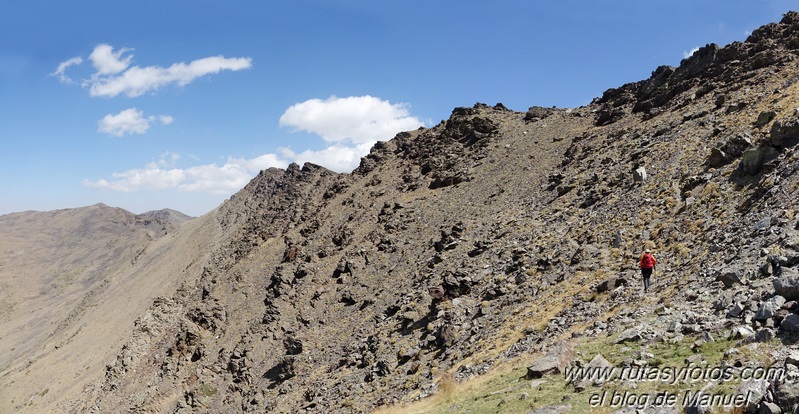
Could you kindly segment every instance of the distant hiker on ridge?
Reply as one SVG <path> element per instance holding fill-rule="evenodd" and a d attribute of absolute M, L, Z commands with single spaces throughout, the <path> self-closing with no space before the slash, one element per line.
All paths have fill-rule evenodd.
<path fill-rule="evenodd" d="M 650 284 L 650 278 L 655 267 L 657 263 L 656 259 L 651 253 L 650 249 L 646 249 L 644 253 L 641 257 L 639 261 L 639 266 L 641 270 L 643 278 L 644 288 L 644 292 L 646 293 Z"/>

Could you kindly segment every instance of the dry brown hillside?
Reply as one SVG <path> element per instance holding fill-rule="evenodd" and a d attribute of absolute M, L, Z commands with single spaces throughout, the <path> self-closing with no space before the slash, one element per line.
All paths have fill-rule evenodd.
<path fill-rule="evenodd" d="M 92 303 L 91 298 L 106 289 L 108 282 L 106 272 L 132 264 L 151 241 L 161 237 L 172 229 L 169 224 L 135 216 L 123 210 L 100 205 L 79 209 L 11 214 L 0 217 L 0 249 L 2 253 L 1 273 L 2 287 L 2 347 L 4 351 L 0 357 L 0 369 L 6 373 L 13 361 L 34 360 L 47 342 L 65 330 L 74 329 L 73 322 L 81 316 Z"/>
<path fill-rule="evenodd" d="M 106 413 L 370 412 L 379 409 L 414 412 L 558 412 L 614 411 L 622 407 L 588 407 L 591 394 L 603 391 L 664 389 L 632 382 L 572 383 L 550 373 L 596 360 L 624 366 L 722 365 L 733 370 L 770 365 L 799 376 L 796 339 L 799 327 L 799 217 L 797 213 L 799 121 L 799 13 L 788 13 L 781 22 L 759 28 L 744 42 L 706 46 L 676 67 L 658 67 L 649 79 L 608 90 L 588 106 L 570 109 L 532 107 L 525 113 L 483 104 L 455 109 L 450 118 L 431 128 L 405 132 L 375 146 L 352 174 L 337 174 L 313 164 L 263 171 L 242 190 L 212 212 L 146 243 L 145 255 L 105 270 L 114 276 L 64 335 L 36 328 L 36 335 L 55 335 L 30 364 L 18 360 L 2 375 L 4 411 Z M 749 389 L 754 397 L 737 411 L 791 412 L 799 402 L 797 382 L 782 378 L 764 382 L 707 382 L 699 385 L 734 396 Z M 643 295 L 637 270 L 638 254 L 650 247 L 658 258 L 653 292 Z M 686 392 L 693 384 L 664 384 L 672 392 Z M 469 401 L 452 390 L 470 386 Z M 679 413 L 683 406 L 659 409 Z"/>
<path fill-rule="evenodd" d="M 118 352 L 119 344 L 128 338 L 135 318 L 149 307 L 155 297 L 174 291 L 180 274 L 189 273 L 198 265 L 194 263 L 214 247 L 215 230 L 211 225 L 198 230 L 199 222 L 186 224 L 180 231 L 169 221 L 158 218 L 159 212 L 136 215 L 121 209 L 99 204 L 91 207 L 43 212 L 26 212 L 0 216 L 0 300 L 2 304 L 0 346 L 0 412 L 16 412 L 27 407 L 36 412 L 58 412 L 54 407 L 46 408 L 46 403 L 79 394 L 89 381 L 96 379 L 89 374 L 94 371 L 102 372 L 110 356 Z M 171 216 L 185 218 L 181 213 L 173 212 Z M 205 237 L 193 241 L 186 236 Z"/>

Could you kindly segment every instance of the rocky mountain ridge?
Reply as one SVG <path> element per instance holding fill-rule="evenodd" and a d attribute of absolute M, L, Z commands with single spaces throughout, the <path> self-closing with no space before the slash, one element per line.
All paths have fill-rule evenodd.
<path fill-rule="evenodd" d="M 378 143 L 352 174 L 337 174 L 314 164 L 262 171 L 242 190 L 210 214 L 183 224 L 161 248 L 173 252 L 203 232 L 216 242 L 191 245 L 205 255 L 185 254 L 163 274 L 170 287 L 149 290 L 156 297 L 134 322 L 132 331 L 102 372 L 89 372 L 78 394 L 73 386 L 57 397 L 37 394 L 16 400 L 14 408 L 66 412 L 365 412 L 402 406 L 442 393 L 450 384 L 490 375 L 506 364 L 534 360 L 526 375 L 532 378 L 594 359 L 571 351 L 571 343 L 621 343 L 607 357 L 640 367 L 666 357 L 654 354 L 662 343 L 688 349 L 695 363 L 718 362 L 703 343 L 724 347 L 720 362 L 734 367 L 779 366 L 796 376 L 799 227 L 796 204 L 799 163 L 799 69 L 795 63 L 799 45 L 799 14 L 790 12 L 781 21 L 755 30 L 745 42 L 702 48 L 677 68 L 659 67 L 649 79 L 610 90 L 586 107 L 567 109 L 533 107 L 523 114 L 498 105 L 455 109 L 450 118 L 431 128 L 401 133 L 390 141 Z M 590 391 L 604 385 L 575 383 L 551 401 L 512 390 L 496 410 L 522 413 L 538 409 L 586 411 Z M 794 380 L 733 384 L 757 395 L 745 411 L 793 412 L 799 400 Z M 644 295 L 638 282 L 637 258 L 643 248 L 652 248 L 659 261 L 653 294 Z M 153 260 L 141 272 L 162 268 L 164 261 Z"/>

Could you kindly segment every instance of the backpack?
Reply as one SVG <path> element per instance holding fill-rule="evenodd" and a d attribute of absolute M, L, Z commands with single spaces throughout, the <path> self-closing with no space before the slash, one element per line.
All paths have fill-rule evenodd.
<path fill-rule="evenodd" d="M 655 260 L 653 256 L 651 254 L 645 253 L 642 257 L 640 261 L 640 267 L 643 269 L 649 269 L 653 268 L 655 264 Z"/>

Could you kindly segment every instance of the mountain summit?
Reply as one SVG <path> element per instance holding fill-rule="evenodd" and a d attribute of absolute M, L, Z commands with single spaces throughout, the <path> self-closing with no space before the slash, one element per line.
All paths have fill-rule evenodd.
<path fill-rule="evenodd" d="M 448 120 L 378 143 L 351 174 L 338 174 L 314 164 L 266 170 L 214 211 L 126 248 L 98 270 L 81 261 L 74 268 L 100 282 L 70 311 L 52 303 L 53 315 L 70 315 L 57 329 L 47 316 L 23 322 L 36 344 L 8 354 L 1 370 L 0 411 L 99 413 L 278 412 L 580 412 L 630 409 L 630 404 L 612 404 L 618 392 L 635 395 L 632 408 L 654 410 L 654 399 L 638 406 L 644 395 L 673 392 L 680 403 L 656 407 L 670 412 L 715 407 L 742 394 L 750 397 L 735 408 L 748 412 L 793 412 L 798 403 L 796 338 L 799 327 L 799 217 L 797 213 L 799 121 L 799 13 L 790 12 L 780 22 L 757 28 L 745 42 L 703 47 L 676 67 L 658 67 L 649 79 L 608 90 L 588 106 L 569 109 L 534 107 L 520 113 L 498 104 L 456 108 Z M 602 381 L 564 379 L 563 371 L 585 366 L 671 369 L 698 366 L 731 370 L 731 377 L 679 382 L 643 381 L 639 377 Z M 637 260 L 646 248 L 658 258 L 651 289 L 644 295 Z M 742 371 L 781 367 L 783 375 L 749 382 Z M 47 270 L 69 293 L 75 289 L 66 267 Z M 92 232 L 85 239 L 54 249 L 52 255 L 87 249 Z M 20 252 L 4 247 L 0 260 L 5 269 Z M 700 390 L 720 397 L 702 400 Z M 14 263 L 20 276 L 28 268 Z"/>

